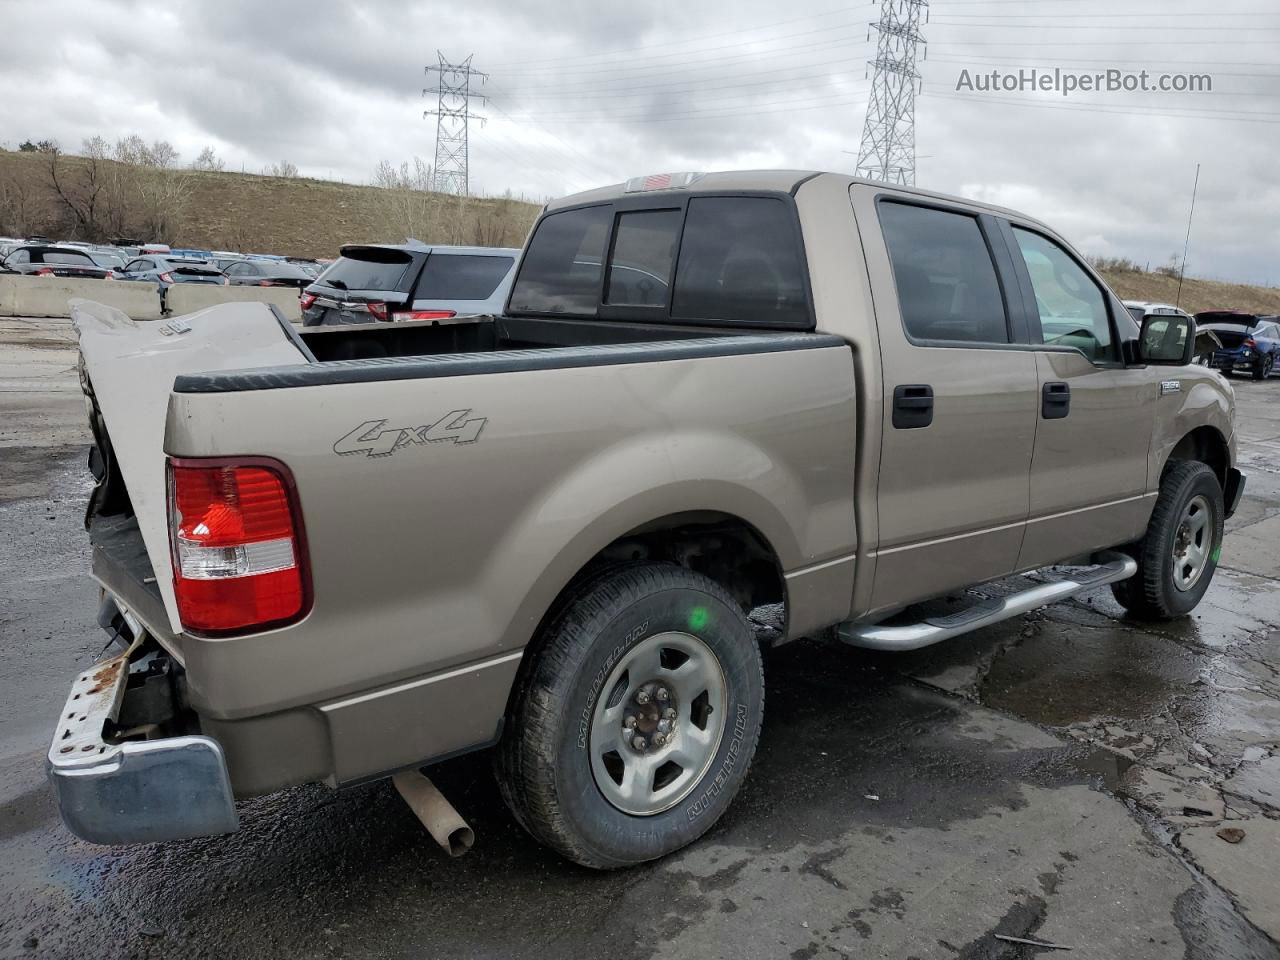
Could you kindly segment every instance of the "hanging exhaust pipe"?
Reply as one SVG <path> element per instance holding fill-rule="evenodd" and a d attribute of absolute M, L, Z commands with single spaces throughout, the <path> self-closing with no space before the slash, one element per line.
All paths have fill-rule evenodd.
<path fill-rule="evenodd" d="M 467 852 L 474 844 L 475 834 L 452 805 L 426 776 L 415 770 L 398 773 L 392 777 L 396 789 L 435 841 L 452 857 L 457 857 Z"/>

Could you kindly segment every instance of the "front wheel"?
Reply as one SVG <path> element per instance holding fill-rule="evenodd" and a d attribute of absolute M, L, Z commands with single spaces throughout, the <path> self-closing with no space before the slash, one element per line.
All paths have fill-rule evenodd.
<path fill-rule="evenodd" d="M 1136 576 L 1112 585 L 1114 596 L 1137 619 L 1166 620 L 1185 615 L 1197 606 L 1209 586 L 1217 565 L 1222 541 L 1225 510 L 1222 489 L 1216 476 L 1206 464 L 1196 461 L 1175 461 L 1166 468 L 1146 534 L 1130 551 L 1139 565 Z"/>
<path fill-rule="evenodd" d="M 761 654 L 745 614 L 721 586 L 705 576 L 675 565 L 653 564 L 616 570 L 580 585 L 540 634 L 522 674 L 496 761 L 501 793 L 518 820 L 534 837 L 579 864 L 608 870 L 662 857 L 700 837 L 723 815 L 746 776 L 761 728 L 764 692 Z"/>

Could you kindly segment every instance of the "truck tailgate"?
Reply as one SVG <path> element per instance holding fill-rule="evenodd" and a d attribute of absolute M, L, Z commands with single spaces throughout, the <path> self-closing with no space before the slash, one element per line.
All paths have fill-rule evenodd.
<path fill-rule="evenodd" d="M 266 365 L 304 364 L 310 359 L 291 327 L 265 304 L 246 302 L 222 304 L 189 315 L 158 322 L 135 322 L 119 311 L 91 301 L 72 300 L 72 321 L 77 333 L 84 372 L 90 382 L 118 460 L 169 621 L 167 628 L 177 634 L 181 629 L 174 600 L 167 525 L 164 433 L 169 399 L 176 375 Z"/>

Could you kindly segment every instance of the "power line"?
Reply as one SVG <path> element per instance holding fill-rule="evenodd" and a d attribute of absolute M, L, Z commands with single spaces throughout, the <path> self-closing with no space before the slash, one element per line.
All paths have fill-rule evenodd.
<path fill-rule="evenodd" d="M 706 40 L 739 34 L 756 32 L 778 26 L 839 14 L 847 14 L 849 10 L 847 4 L 824 11 L 779 21 L 775 21 L 713 34 L 703 34 L 683 40 L 674 40 L 628 48 L 621 48 L 595 53 L 571 54 L 558 58 L 546 58 L 542 57 L 532 60 L 506 62 L 507 66 L 520 66 L 528 64 L 544 64 L 562 62 L 580 63 L 591 58 L 625 56 L 629 57 L 638 52 L 670 47 L 701 43 Z"/>
<path fill-rule="evenodd" d="M 972 103 L 993 103 L 1044 109 L 1054 109 L 1136 116 L 1147 116 L 1174 119 L 1221 120 L 1268 123 L 1280 123 L 1280 113 L 1235 110 L 1213 111 L 1206 108 L 1175 108 L 1149 109 L 1140 105 L 1126 105 L 1074 101 L 1067 103 L 1048 101 L 983 96 L 978 99 L 957 94 L 935 93 L 930 96 Z"/>
<path fill-rule="evenodd" d="M 906 185 L 915 185 L 916 150 L 915 137 L 915 99 L 920 76 L 916 67 L 918 50 L 925 42 L 919 28 L 928 17 L 928 0 L 882 0 L 880 20 L 872 26 L 878 33 L 877 56 L 870 64 L 875 70 L 856 168 L 857 175 L 870 179 Z"/>
<path fill-rule="evenodd" d="M 850 37 L 842 37 L 806 44 L 788 44 L 773 50 L 753 50 L 745 53 L 706 57 L 705 53 L 718 50 L 739 49 L 785 39 L 821 34 L 830 36 L 834 31 L 855 30 L 855 35 L 862 30 L 861 24 L 847 24 L 834 27 L 776 36 L 764 41 L 749 43 L 743 42 L 644 58 L 632 58 L 636 60 L 665 59 L 669 57 L 682 57 L 689 63 L 710 63 L 729 60 L 765 56 L 838 43 L 849 43 Z M 590 75 L 615 72 L 627 73 L 648 70 L 665 70 L 681 64 L 642 63 L 634 67 L 610 64 L 592 64 L 567 68 L 548 66 L 539 70 L 504 71 L 504 76 L 534 78 L 540 75 Z"/>
<path fill-rule="evenodd" d="M 603 100 L 613 101 L 621 98 L 654 96 L 671 93 L 725 89 L 739 89 L 760 86 L 773 86 L 803 81 L 840 77 L 852 73 L 861 73 L 865 68 L 860 62 L 855 70 L 835 71 L 828 70 L 782 78 L 744 82 L 740 78 L 787 72 L 798 68 L 791 67 L 772 71 L 758 71 L 724 78 L 726 82 L 717 84 L 690 83 L 686 82 L 654 84 L 609 91 L 580 94 L 543 94 L 535 88 L 531 94 L 508 90 L 502 93 L 509 101 L 530 102 L 543 102 L 552 101 L 569 102 Z M 810 66 L 838 65 L 850 63 L 845 57 L 838 60 L 817 63 Z"/>
<path fill-rule="evenodd" d="M 823 101 L 810 104 L 798 104 L 790 100 L 773 109 L 764 109 L 752 108 L 727 112 L 668 114 L 622 118 L 604 114 L 591 115 L 575 119 L 560 118 L 554 122 L 559 123 L 604 125 L 621 120 L 635 124 L 660 123 L 691 119 L 716 119 L 794 111 L 803 111 L 849 105 L 863 105 L 867 102 L 865 98 L 857 97 Z M 518 122 L 520 118 L 512 118 Z"/>

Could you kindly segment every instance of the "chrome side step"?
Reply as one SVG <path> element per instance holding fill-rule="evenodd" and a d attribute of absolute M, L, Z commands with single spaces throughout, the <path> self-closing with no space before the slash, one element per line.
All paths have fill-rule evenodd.
<path fill-rule="evenodd" d="M 973 606 L 946 616 L 930 618 L 918 623 L 894 626 L 874 624 L 846 623 L 839 626 L 837 632 L 841 640 L 854 646 L 878 650 L 902 652 L 916 650 L 1020 615 L 1097 587 L 1130 578 L 1137 573 L 1137 565 L 1133 558 L 1119 553 L 1107 553 L 1108 561 L 1087 574 L 1072 579 L 1040 584 L 1022 592 L 1005 597 L 983 600 Z"/>

